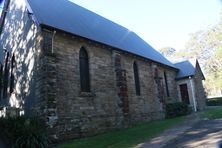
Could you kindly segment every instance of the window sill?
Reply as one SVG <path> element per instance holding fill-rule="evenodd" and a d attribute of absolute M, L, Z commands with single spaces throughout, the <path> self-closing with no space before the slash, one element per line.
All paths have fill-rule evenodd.
<path fill-rule="evenodd" d="M 91 92 L 80 92 L 79 97 L 95 97 L 97 95 L 95 93 Z"/>

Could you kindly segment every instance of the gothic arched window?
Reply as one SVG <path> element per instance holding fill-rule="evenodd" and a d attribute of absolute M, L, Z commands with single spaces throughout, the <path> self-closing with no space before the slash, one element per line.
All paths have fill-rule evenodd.
<path fill-rule="evenodd" d="M 166 89 L 167 97 L 170 97 L 168 85 L 167 75 L 165 71 L 164 72 L 164 77 Z"/>
<path fill-rule="evenodd" d="M 8 85 L 9 71 L 9 64 L 8 66 L 9 62 L 9 52 L 6 52 L 6 56 L 4 65 L 4 69 L 3 84 L 3 97 L 4 99 L 7 98 L 7 93 Z"/>
<path fill-rule="evenodd" d="M 135 87 L 136 91 L 136 95 L 140 95 L 140 85 L 139 76 L 138 67 L 136 62 L 134 62 L 133 65 L 134 73 Z"/>
<path fill-rule="evenodd" d="M 0 15 L 0 21 L 1 19 L 0 24 L 0 34 L 2 32 L 3 28 L 3 27 L 5 23 L 6 14 L 7 14 L 10 1 L 11 0 L 1 0 L 0 3 L 0 10 L 1 8 Z"/>
<path fill-rule="evenodd" d="M 14 53 L 11 60 L 11 70 L 10 83 L 10 89 L 9 90 L 11 94 L 14 90 L 14 81 L 15 77 L 14 74 L 15 70 L 14 72 L 15 64 L 15 58 Z"/>
<path fill-rule="evenodd" d="M 89 63 L 87 51 L 82 47 L 80 50 L 79 57 L 80 64 L 79 62 L 80 70 L 80 82 L 81 92 L 90 92 L 90 85 L 89 70 Z"/>

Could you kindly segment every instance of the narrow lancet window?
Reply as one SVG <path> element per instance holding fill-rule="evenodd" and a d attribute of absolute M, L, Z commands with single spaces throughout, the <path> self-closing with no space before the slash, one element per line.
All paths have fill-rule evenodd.
<path fill-rule="evenodd" d="M 90 85 L 89 70 L 89 61 L 87 51 L 86 52 L 85 48 L 82 47 L 80 50 L 79 56 L 80 66 L 79 64 L 80 68 L 80 82 L 81 92 L 90 92 Z"/>
<path fill-rule="evenodd" d="M 139 76 L 138 67 L 136 62 L 133 63 L 134 75 L 135 85 L 136 95 L 138 95 L 139 97 L 140 93 L 140 85 Z"/>
<path fill-rule="evenodd" d="M 8 83 L 9 72 L 9 68 L 8 64 L 9 60 L 9 52 L 6 52 L 6 56 L 4 65 L 4 69 L 3 84 L 3 97 L 4 99 L 7 98 Z"/>
<path fill-rule="evenodd" d="M 167 83 L 168 79 L 167 81 L 167 75 L 165 71 L 164 73 L 164 77 L 166 89 L 167 97 L 170 97 L 168 86 L 168 81 Z"/>
<path fill-rule="evenodd" d="M 11 61 L 11 70 L 10 83 L 10 90 L 9 90 L 11 94 L 14 90 L 14 78 L 15 78 L 14 74 L 15 70 L 14 72 L 15 64 L 15 57 L 13 54 Z"/>

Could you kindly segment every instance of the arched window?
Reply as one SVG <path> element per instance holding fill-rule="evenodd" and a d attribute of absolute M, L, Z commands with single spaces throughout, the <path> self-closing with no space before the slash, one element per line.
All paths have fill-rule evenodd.
<path fill-rule="evenodd" d="M 165 71 L 164 72 L 164 77 L 166 89 L 167 97 L 170 97 L 169 92 L 168 85 L 168 81 L 167 83 L 168 79 L 167 81 L 167 75 Z"/>
<path fill-rule="evenodd" d="M 7 94 L 8 84 L 9 70 L 8 61 L 9 63 L 9 52 L 6 52 L 6 56 L 4 66 L 4 75 L 3 80 L 4 78 L 3 83 L 3 98 L 7 98 Z"/>
<path fill-rule="evenodd" d="M 10 83 L 10 90 L 9 90 L 11 94 L 14 90 L 14 72 L 15 62 L 15 58 L 14 53 L 11 60 L 11 70 Z"/>
<path fill-rule="evenodd" d="M 2 32 L 5 21 L 6 15 L 7 14 L 10 1 L 11 0 L 1 0 L 0 2 L 0 6 L 2 10 L 0 13 L 0 21 L 1 19 L 0 24 L 0 35 Z"/>
<path fill-rule="evenodd" d="M 135 87 L 136 91 L 136 95 L 140 95 L 140 83 L 139 78 L 138 67 L 136 62 L 134 62 L 133 65 L 134 73 Z"/>
<path fill-rule="evenodd" d="M 81 92 L 90 92 L 90 85 L 89 70 L 89 63 L 87 51 L 82 47 L 80 50 L 79 56 L 80 66 L 79 64 L 80 68 L 80 82 Z"/>

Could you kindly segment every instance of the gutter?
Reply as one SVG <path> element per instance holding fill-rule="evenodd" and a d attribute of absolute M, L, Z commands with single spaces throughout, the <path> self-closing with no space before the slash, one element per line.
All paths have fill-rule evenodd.
<path fill-rule="evenodd" d="M 54 40 L 56 33 L 55 29 L 53 32 L 52 39 L 52 51 L 51 51 L 53 55 L 54 51 Z"/>

